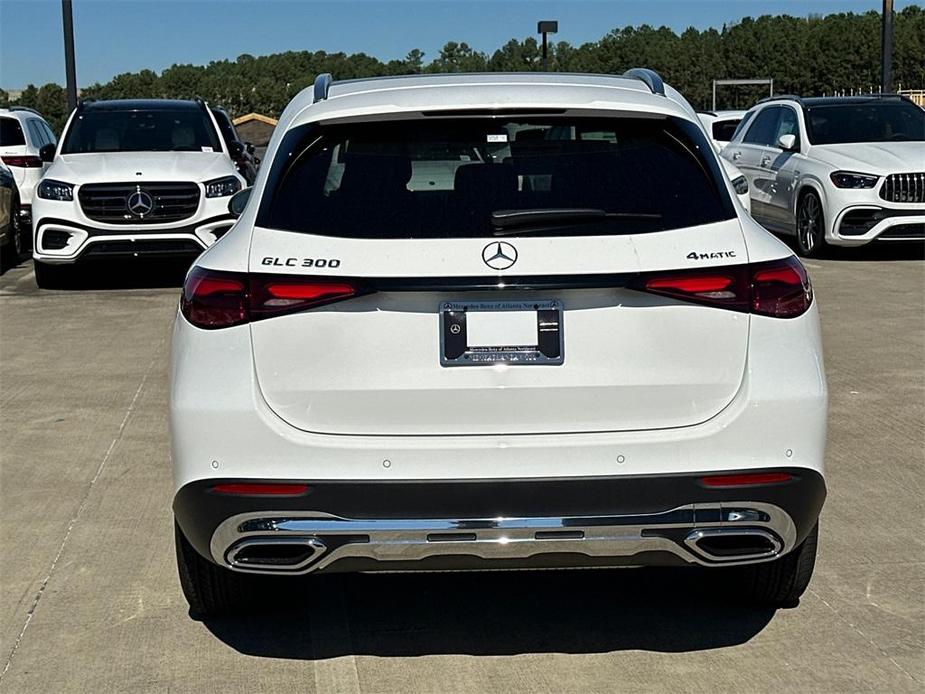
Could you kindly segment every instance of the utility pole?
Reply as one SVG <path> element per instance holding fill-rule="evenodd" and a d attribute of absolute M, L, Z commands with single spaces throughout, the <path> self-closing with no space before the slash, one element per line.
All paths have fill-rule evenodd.
<path fill-rule="evenodd" d="M 542 48 L 543 70 L 548 72 L 548 52 L 547 33 L 557 33 L 558 27 L 558 21 L 539 21 L 537 25 L 537 32 L 542 35 Z"/>
<path fill-rule="evenodd" d="M 66 73 L 66 87 L 69 111 L 73 111 L 76 107 L 77 103 L 77 91 L 75 65 L 74 40 L 72 6 L 71 0 L 62 0 L 62 12 L 64 36 L 65 63 Z"/>
<path fill-rule="evenodd" d="M 882 21 L 882 69 L 881 90 L 885 93 L 891 93 L 893 90 L 892 67 L 893 9 L 893 0 L 883 0 Z"/>

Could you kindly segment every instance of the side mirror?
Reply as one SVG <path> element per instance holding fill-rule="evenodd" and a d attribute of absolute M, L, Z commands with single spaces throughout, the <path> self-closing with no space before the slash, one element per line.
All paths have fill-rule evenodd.
<path fill-rule="evenodd" d="M 231 157 L 236 159 L 240 157 L 244 154 L 245 150 L 245 145 L 239 141 L 234 141 L 229 144 L 229 152 Z"/>
<path fill-rule="evenodd" d="M 53 162 L 55 155 L 56 149 L 56 145 L 52 143 L 48 143 L 40 148 L 39 153 L 39 157 L 42 162 L 48 163 Z"/>
<path fill-rule="evenodd" d="M 233 195 L 229 201 L 228 208 L 229 212 L 236 217 L 239 217 L 245 209 L 253 188 L 249 187 L 239 191 Z"/>
<path fill-rule="evenodd" d="M 795 134 L 784 134 L 779 137 L 777 143 L 780 148 L 785 151 L 792 151 L 796 148 L 797 139 Z"/>

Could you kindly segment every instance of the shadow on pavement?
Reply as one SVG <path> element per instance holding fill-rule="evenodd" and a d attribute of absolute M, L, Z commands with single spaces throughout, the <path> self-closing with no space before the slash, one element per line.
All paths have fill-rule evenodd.
<path fill-rule="evenodd" d="M 85 261 L 66 269 L 66 280 L 62 291 L 144 289 L 181 287 L 187 271 L 192 263 L 192 259 L 177 260 L 155 259 L 121 259 L 106 261 Z"/>
<path fill-rule="evenodd" d="M 875 242 L 867 245 L 854 248 L 829 246 L 825 249 L 821 258 L 808 259 L 808 262 L 812 262 L 829 260 L 842 262 L 895 261 L 904 261 L 925 260 L 925 243 L 920 242 Z M 791 236 L 779 236 L 790 248 L 796 252 L 795 240 Z"/>
<path fill-rule="evenodd" d="M 502 655 L 533 653 L 599 653 L 626 650 L 676 652 L 705 650 L 746 643 L 769 623 L 775 610 L 751 606 L 730 599 L 719 585 L 715 571 L 676 568 L 600 570 L 408 574 L 337 574 L 308 577 L 292 582 L 287 590 L 275 592 L 265 611 L 205 620 L 204 625 L 221 641 L 243 654 L 275 658 L 319 660 L 347 655 L 410 656 L 441 654 Z"/>
<path fill-rule="evenodd" d="M 833 260 L 846 261 L 880 261 L 925 260 L 925 243 L 920 242 L 914 243 L 891 243 L 883 242 L 857 248 L 830 248 L 824 258 Z"/>

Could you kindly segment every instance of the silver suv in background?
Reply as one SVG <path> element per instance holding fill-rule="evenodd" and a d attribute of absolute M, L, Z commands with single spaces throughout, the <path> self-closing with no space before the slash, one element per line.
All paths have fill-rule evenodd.
<path fill-rule="evenodd" d="M 764 100 L 746 114 L 722 156 L 740 168 L 748 179 L 754 218 L 771 231 L 795 235 L 800 255 L 817 256 L 826 245 L 859 246 L 875 241 L 925 241 L 925 112 L 906 97 L 891 95 L 871 95 L 857 97 L 802 98 L 795 96 L 780 96 Z"/>

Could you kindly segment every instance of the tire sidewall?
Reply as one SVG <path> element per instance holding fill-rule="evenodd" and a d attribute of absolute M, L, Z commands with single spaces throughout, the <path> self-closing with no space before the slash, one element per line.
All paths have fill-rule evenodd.
<path fill-rule="evenodd" d="M 815 191 L 808 191 L 800 198 L 796 218 L 796 245 L 798 253 L 801 257 L 817 257 L 822 253 L 825 242 L 825 217 L 820 197 Z M 800 222 L 803 210 L 810 198 L 814 199 L 816 203 L 817 213 L 817 224 L 814 236 L 814 243 L 811 249 L 807 249 L 804 245 L 800 228 Z"/>

